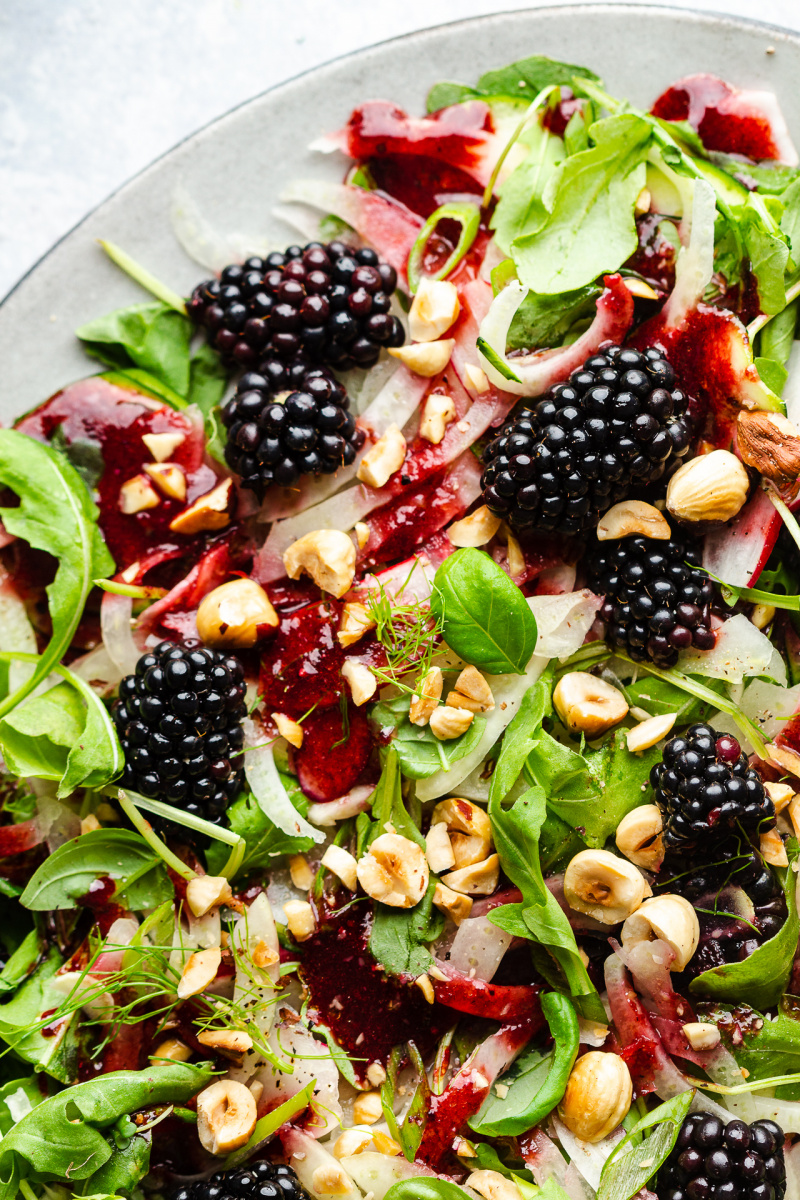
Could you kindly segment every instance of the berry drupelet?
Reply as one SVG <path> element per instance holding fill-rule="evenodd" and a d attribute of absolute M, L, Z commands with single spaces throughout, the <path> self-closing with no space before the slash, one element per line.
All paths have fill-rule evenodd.
<path fill-rule="evenodd" d="M 685 1119 L 680 1129 L 675 1147 L 659 1172 L 656 1192 L 659 1200 L 782 1200 L 785 1191 L 784 1132 L 772 1120 L 758 1120 L 749 1125 L 737 1118 L 725 1124 L 715 1115 L 704 1112 L 694 1112 Z"/>
<path fill-rule="evenodd" d="M 276 368 L 260 373 L 248 372 L 242 376 L 236 392 L 223 411 L 223 421 L 228 430 L 225 455 L 228 466 L 240 476 L 243 485 L 262 497 L 265 489 L 273 483 L 283 486 L 291 486 L 301 474 L 331 474 L 341 467 L 352 463 L 366 436 L 349 411 L 349 396 L 327 369 L 267 364 Z M 292 390 L 285 392 L 288 383 Z"/>
<path fill-rule="evenodd" d="M 309 1200 L 309 1194 L 303 1187 L 293 1169 L 283 1164 L 273 1164 L 265 1159 L 232 1170 L 215 1172 L 210 1178 L 199 1180 L 174 1192 L 170 1200 L 229 1200 L 236 1197 L 246 1200 Z"/>
<path fill-rule="evenodd" d="M 215 823 L 220 823 L 228 806 L 243 786 L 243 771 L 232 757 L 242 749 L 244 738 L 242 719 L 246 714 L 244 672 L 238 659 L 203 647 L 194 638 L 179 646 L 166 640 L 139 658 L 135 673 L 124 678 L 112 713 L 126 760 L 121 785 Z"/>
<path fill-rule="evenodd" d="M 507 519 L 516 528 L 575 534 L 594 527 L 602 513 L 629 495 L 632 487 L 641 487 L 661 479 L 671 461 L 676 463 L 689 450 L 690 430 L 686 415 L 687 399 L 675 386 L 674 369 L 658 350 L 639 351 L 611 346 L 589 358 L 567 383 L 556 386 L 534 410 L 525 408 L 512 415 L 484 452 L 483 500 L 492 512 Z"/>
<path fill-rule="evenodd" d="M 707 724 L 699 723 L 690 727 L 685 734 L 670 739 L 664 748 L 662 762 L 653 767 L 650 776 L 655 802 L 661 810 L 664 822 L 664 840 L 667 847 L 693 847 L 699 840 L 719 842 L 739 828 L 748 836 L 775 827 L 775 807 L 765 791 L 760 775 L 750 768 L 737 740 L 727 733 L 719 733 Z"/>
<path fill-rule="evenodd" d="M 307 364 L 322 363 L 344 370 L 357 366 L 368 367 L 375 363 L 382 347 L 402 346 L 405 334 L 400 321 L 390 313 L 391 297 L 397 285 L 396 271 L 369 248 L 353 250 L 337 240 L 325 245 L 315 242 L 259 257 L 225 267 L 218 279 L 206 280 L 195 288 L 187 307 L 194 323 L 204 327 L 208 340 L 228 362 L 250 370 L 267 362 L 287 363 L 299 358 Z"/>
<path fill-rule="evenodd" d="M 615 647 L 625 652 L 636 662 L 650 661 L 668 668 L 676 663 L 680 651 L 691 648 L 710 650 L 716 640 L 710 626 L 710 604 L 714 595 L 714 586 L 709 576 L 700 566 L 700 549 L 687 538 L 674 533 L 669 541 L 635 537 L 603 541 L 590 555 L 587 566 L 589 588 L 605 597 L 601 615 L 607 626 L 607 638 Z"/>

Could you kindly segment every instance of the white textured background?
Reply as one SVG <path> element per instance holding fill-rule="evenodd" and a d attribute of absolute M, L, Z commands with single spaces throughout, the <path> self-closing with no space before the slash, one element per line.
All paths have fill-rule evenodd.
<path fill-rule="evenodd" d="M 268 87 L 331 58 L 413 30 L 484 13 L 539 6 L 510 0 L 0 0 L 0 293 L 1 297 L 48 247 L 125 180 L 202 125 Z M 800 30 L 800 0 L 707 0 L 701 5 L 675 0 L 674 7 L 733 13 Z M 633 46 L 612 48 L 614 53 L 642 52 Z"/>

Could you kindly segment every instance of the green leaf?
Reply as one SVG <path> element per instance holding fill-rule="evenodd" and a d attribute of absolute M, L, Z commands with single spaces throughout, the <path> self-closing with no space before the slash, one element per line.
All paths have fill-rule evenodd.
<path fill-rule="evenodd" d="M 26 979 L 11 999 L 0 1007 L 0 1036 L 14 1051 L 19 1058 L 34 1065 L 62 1083 L 73 1083 L 78 1067 L 77 1020 L 70 1015 L 45 1037 L 42 1032 L 43 1013 L 54 1014 L 63 1000 L 63 994 L 53 985 L 52 978 L 62 965 L 62 959 L 55 948 L 51 948 L 46 957 Z"/>
<path fill-rule="evenodd" d="M 114 1125 L 112 1136 L 113 1140 L 111 1157 L 84 1183 L 82 1195 L 87 1200 L 97 1197 L 108 1200 L 116 1195 L 130 1196 L 139 1183 L 149 1171 L 152 1134 L 149 1130 L 129 1136 L 122 1136 L 121 1130 L 130 1124 L 127 1114 Z"/>
<path fill-rule="evenodd" d="M 738 1066 L 746 1071 L 749 1082 L 800 1072 L 800 1021 L 790 1013 L 778 1013 L 771 1018 L 762 1016 L 757 1012 L 747 1013 L 748 1019 L 741 1023 L 741 1038 L 730 1038 L 729 1029 L 738 1027 L 730 1015 L 733 1005 L 719 1005 L 708 1011 L 704 1011 L 702 1019 L 710 1021 L 719 1027 L 725 1044 L 734 1056 Z M 798 1100 L 799 1094 L 797 1084 L 780 1086 L 775 1093 L 778 1098 Z"/>
<path fill-rule="evenodd" d="M 441 564 L 435 575 L 431 605 L 432 614 L 443 621 L 443 636 L 448 645 L 466 661 L 489 674 L 524 673 L 534 651 L 537 638 L 536 620 L 521 591 L 487 553 L 471 548 L 458 550 Z"/>
<path fill-rule="evenodd" d="M 556 295 L 540 295 L 529 290 L 513 318 L 507 337 L 507 349 L 535 349 L 555 347 L 561 345 L 565 336 L 576 321 L 593 316 L 601 290 L 596 284 L 592 283 L 582 288 Z"/>
<path fill-rule="evenodd" d="M 0 507 L 0 518 L 8 532 L 23 539 L 36 549 L 47 551 L 60 561 L 53 582 L 46 588 L 52 625 L 51 638 L 35 669 L 25 683 L 0 703 L 0 717 L 4 716 L 47 677 L 68 649 L 80 621 L 93 580 L 114 574 L 114 564 L 96 525 L 97 510 L 82 480 L 73 467 L 56 451 L 17 431 L 0 429 L 0 481 L 19 496 L 19 507 Z"/>
<path fill-rule="evenodd" d="M 428 970 L 434 960 L 426 945 L 440 935 L 444 924 L 442 914 L 433 909 L 433 897 L 437 880 L 432 874 L 426 893 L 417 905 L 409 909 L 398 909 L 376 902 L 369 944 L 370 952 L 377 963 L 388 974 L 417 978 Z"/>
<path fill-rule="evenodd" d="M 561 1100 L 578 1051 L 580 1030 L 573 1005 L 569 999 L 555 992 L 542 994 L 542 1008 L 554 1041 L 554 1050 L 544 1053 L 541 1049 L 529 1048 L 502 1078 L 508 1089 L 503 1098 L 490 1093 L 477 1115 L 469 1120 L 469 1125 L 475 1132 L 489 1136 L 515 1136 L 525 1132 L 546 1118 Z"/>
<path fill-rule="evenodd" d="M 187 401 L 176 392 L 150 373 L 139 368 L 132 368 L 126 369 L 118 369 L 102 372 L 99 377 L 116 386 L 134 391 L 139 394 L 148 395 L 165 403 L 178 410 L 187 407 Z"/>
<path fill-rule="evenodd" d="M 123 372 L 131 368 L 140 368 L 183 398 L 188 395 L 190 383 L 190 367 L 189 346 L 193 331 L 190 319 L 164 303 L 156 301 L 123 308 L 82 326 L 75 332 L 88 354 Z"/>
<path fill-rule="evenodd" d="M 596 1200 L 630 1200 L 652 1179 L 675 1145 L 683 1120 L 687 1116 L 695 1092 L 688 1090 L 660 1105 L 641 1119 L 615 1147 L 603 1166 Z M 639 1135 L 651 1127 L 656 1131 L 640 1141 Z"/>
<path fill-rule="evenodd" d="M 5 1136 L 15 1124 L 47 1098 L 40 1085 L 41 1076 L 32 1075 L 28 1077 L 11 1080 L 0 1088 L 0 1135 Z"/>
<path fill-rule="evenodd" d="M 210 1082 L 213 1074 L 210 1064 L 171 1063 L 155 1065 L 144 1071 L 125 1071 L 109 1073 L 95 1080 L 75 1085 L 46 1100 L 20 1121 L 0 1142 L 0 1200 L 14 1200 L 21 1178 L 33 1178 L 40 1181 L 69 1179 L 71 1183 L 90 1179 L 113 1155 L 113 1147 L 102 1131 L 109 1131 L 121 1116 L 143 1108 L 172 1103 L 184 1103 Z"/>
<path fill-rule="evenodd" d="M 449 769 L 452 764 L 469 754 L 481 739 L 485 723 L 484 717 L 476 716 L 466 732 L 457 738 L 444 741 L 437 739 L 428 726 L 418 726 L 411 723 L 408 717 L 411 697 L 407 694 L 388 701 L 375 704 L 370 710 L 370 719 L 382 729 L 392 733 L 392 741 L 403 776 L 412 779 L 427 778 L 445 767 Z"/>
<path fill-rule="evenodd" d="M 228 374 L 220 359 L 219 354 L 204 340 L 192 353 L 190 361 L 190 376 L 187 402 L 197 406 L 207 419 L 213 408 L 221 402 L 227 386 Z"/>
<path fill-rule="evenodd" d="M 33 970 L 39 959 L 42 952 L 39 933 L 34 929 L 29 932 L 17 948 L 8 959 L 0 975 L 0 997 L 15 991 L 21 982 L 26 979 Z"/>
<path fill-rule="evenodd" d="M 634 213 L 634 204 L 645 182 L 645 159 L 652 135 L 652 126 L 644 118 L 628 113 L 596 121 L 589 131 L 594 147 L 569 157 L 556 168 L 543 198 L 550 217 L 537 231 L 514 239 L 512 253 L 520 281 L 537 293 L 562 293 L 586 286 L 604 272 L 616 270 L 636 249 L 638 242 Z"/>
<path fill-rule="evenodd" d="M 252 793 L 247 792 L 234 802 L 227 811 L 229 829 L 246 840 L 246 849 L 244 858 L 236 874 L 240 876 L 257 868 L 274 868 L 281 856 L 308 852 L 314 844 L 311 838 L 286 834 L 275 826 L 263 811 Z M 302 817 L 307 816 L 308 801 L 299 788 L 295 777 L 279 772 L 281 780 L 288 793 L 292 803 Z M 230 848 L 221 843 L 214 842 L 206 851 L 206 861 L 210 872 L 219 873 L 229 856 Z"/>
<path fill-rule="evenodd" d="M 779 200 L 750 193 L 745 204 L 732 210 L 739 218 L 739 229 L 757 282 L 759 301 L 762 311 L 768 314 L 777 314 L 786 306 L 786 296 L 784 275 L 789 259 L 789 247 L 773 210 L 777 206 L 779 219 L 783 207 Z"/>
<path fill-rule="evenodd" d="M 513 1181 L 524 1200 L 538 1200 L 544 1191 L 532 1182 L 533 1176 L 527 1168 L 520 1170 L 512 1170 L 503 1162 L 494 1146 L 484 1142 L 479 1142 L 475 1147 L 477 1154 L 477 1160 L 479 1168 L 495 1171 Z M 561 1191 L 562 1196 L 566 1195 Z"/>
<path fill-rule="evenodd" d="M 721 1000 L 748 1004 L 760 1010 L 776 1005 L 784 991 L 790 974 L 800 932 L 800 920 L 795 898 L 797 875 L 792 867 L 800 854 L 800 848 L 796 838 L 790 838 L 787 844 L 789 867 L 783 870 L 783 884 L 788 910 L 787 920 L 775 936 L 762 944 L 747 959 L 721 965 L 704 972 L 690 983 L 691 992 Z"/>
<path fill-rule="evenodd" d="M 469 1200 L 469 1194 L 458 1185 L 444 1178 L 422 1176 L 401 1180 L 393 1184 L 385 1193 L 384 1200 Z"/>
<path fill-rule="evenodd" d="M 556 167 L 564 158 L 564 145 L 561 139 L 553 135 L 546 129 L 536 126 L 531 134 L 538 134 L 527 157 L 508 177 L 500 188 L 500 198 L 492 215 L 490 226 L 494 232 L 497 244 L 506 253 L 510 253 L 512 242 L 519 236 L 536 232 L 547 221 L 549 214 L 543 200 L 544 191 Z"/>
<path fill-rule="evenodd" d="M 553 679 L 552 669 L 548 668 L 526 692 L 521 701 L 517 712 L 504 733 L 501 751 L 496 761 L 490 788 L 490 803 L 499 804 L 508 794 L 516 783 L 529 756 L 537 742 L 543 719 L 552 712 L 551 694 Z"/>
<path fill-rule="evenodd" d="M 788 377 L 788 372 L 783 363 L 775 359 L 756 356 L 753 361 L 759 376 L 766 385 L 778 396 L 782 395 L 783 388 Z M 796 319 L 796 308 L 792 315 L 792 324 Z M 767 329 L 773 325 L 775 321 L 771 321 Z M 777 316 L 783 316 L 782 312 Z"/>
<path fill-rule="evenodd" d="M 32 911 L 51 911 L 76 907 L 98 878 L 109 878 L 117 882 L 116 894 L 124 894 L 131 909 L 154 908 L 172 897 L 173 890 L 161 861 L 139 835 L 129 830 L 108 828 L 91 831 L 62 844 L 34 873 L 20 899 L 21 904 Z"/>
<path fill-rule="evenodd" d="M 95 489 L 105 469 L 105 465 L 101 443 L 85 438 L 75 438 L 70 441 L 65 437 L 63 423 L 57 426 L 49 439 L 51 446 L 66 457 L 89 489 Z"/>
<path fill-rule="evenodd" d="M 599 78 L 586 68 L 558 61 L 544 56 L 534 55 L 499 69 L 484 73 L 475 87 L 447 81 L 435 84 L 428 93 L 426 104 L 428 113 L 471 99 L 480 98 L 506 98 L 518 102 L 522 100 L 529 103 L 545 88 L 552 85 L 574 86 L 577 79 L 584 78 L 599 82 Z"/>
<path fill-rule="evenodd" d="M 226 1157 L 223 1164 L 223 1169 L 228 1170 L 247 1160 L 256 1148 L 278 1130 L 281 1126 L 306 1109 L 312 1102 L 317 1080 L 311 1080 L 300 1092 L 259 1119 L 248 1141 L 236 1151 Z"/>

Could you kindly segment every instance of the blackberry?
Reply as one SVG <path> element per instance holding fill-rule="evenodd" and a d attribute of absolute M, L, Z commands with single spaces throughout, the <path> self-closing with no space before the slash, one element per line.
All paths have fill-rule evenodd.
<path fill-rule="evenodd" d="M 234 1197 L 240 1197 L 244 1200 L 309 1200 L 309 1194 L 301 1184 L 293 1169 L 283 1164 L 273 1164 L 265 1159 L 232 1170 L 215 1172 L 211 1177 L 180 1188 L 172 1194 L 171 1200 L 227 1200 Z"/>
<path fill-rule="evenodd" d="M 235 394 L 224 408 L 222 418 L 227 430 L 225 457 L 230 468 L 241 476 L 242 484 L 261 497 L 269 485 L 291 486 L 301 474 L 331 474 L 341 467 L 352 463 L 365 438 L 348 409 L 350 397 L 327 369 L 277 363 L 277 368 L 264 373 L 248 372 L 242 376 Z"/>
<path fill-rule="evenodd" d="M 692 847 L 700 839 L 707 841 L 712 834 L 717 844 L 738 827 L 747 835 L 763 832 L 775 826 L 775 810 L 773 802 L 766 794 L 760 775 L 751 768 L 736 739 L 727 733 L 719 733 L 707 724 L 699 723 L 690 727 L 685 734 L 674 737 L 664 747 L 662 762 L 653 766 L 650 776 L 655 802 L 663 814 L 665 847 Z"/>
<path fill-rule="evenodd" d="M 244 738 L 242 719 L 246 714 L 244 673 L 239 659 L 205 648 L 194 638 L 179 646 L 166 640 L 138 659 L 135 674 L 124 677 L 112 712 L 126 760 L 121 784 L 148 797 L 160 800 L 215 823 L 220 823 L 228 806 L 243 786 L 243 770 L 230 762 L 233 755 L 242 749 Z"/>
<path fill-rule="evenodd" d="M 574 534 L 594 527 L 602 513 L 627 496 L 632 489 L 655 482 L 689 450 L 690 438 L 686 395 L 675 387 L 674 369 L 658 350 L 637 351 L 612 345 L 587 359 L 581 368 L 573 372 L 568 383 L 555 386 L 534 411 L 526 408 L 511 416 L 484 452 L 483 500 L 492 512 L 506 518 L 517 528 Z"/>
<path fill-rule="evenodd" d="M 397 285 L 396 271 L 369 248 L 352 250 L 337 240 L 325 245 L 315 242 L 299 246 L 225 267 L 218 278 L 204 281 L 195 288 L 188 304 L 189 316 L 206 330 L 207 339 L 220 353 L 224 361 L 250 370 L 261 363 L 299 360 L 307 364 L 322 362 L 344 371 L 355 366 L 368 367 L 375 363 L 382 347 L 402 346 L 405 335 L 400 321 L 390 314 L 391 296 Z"/>
<path fill-rule="evenodd" d="M 601 615 L 607 626 L 607 639 L 636 662 L 651 661 L 660 666 L 674 666 L 680 651 L 693 646 L 701 650 L 712 649 L 715 639 L 710 627 L 710 605 L 714 595 L 714 586 L 708 574 L 701 568 L 699 547 L 675 532 L 668 542 L 636 537 L 604 541 L 591 553 L 587 565 L 589 587 L 605 597 Z"/>
<path fill-rule="evenodd" d="M 739 1119 L 732 1119 L 726 1125 L 715 1115 L 705 1112 L 693 1112 L 684 1120 L 674 1148 L 659 1172 L 656 1193 L 659 1200 L 781 1200 L 785 1193 L 784 1132 L 772 1120 L 758 1120 L 749 1125 Z"/>

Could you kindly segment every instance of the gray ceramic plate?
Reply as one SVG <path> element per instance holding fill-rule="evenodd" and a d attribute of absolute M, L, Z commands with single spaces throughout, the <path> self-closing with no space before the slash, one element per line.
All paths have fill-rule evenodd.
<path fill-rule="evenodd" d="M 216 229 L 258 231 L 281 242 L 293 240 L 270 213 L 282 187 L 292 178 L 318 176 L 341 180 L 342 158 L 311 153 L 305 148 L 318 135 L 341 126 L 354 105 L 369 98 L 388 98 L 421 113 L 428 86 L 440 79 L 474 80 L 483 71 L 535 52 L 589 66 L 602 76 L 611 91 L 646 106 L 676 77 L 698 72 L 715 73 L 742 87 L 767 88 L 777 93 L 791 131 L 800 132 L 800 37 L 775 28 L 734 19 L 662 8 L 601 4 L 549 8 L 485 17 L 424 31 L 353 54 L 267 92 L 195 134 L 117 192 L 71 232 L 26 276 L 0 307 L 0 418 L 5 424 L 64 385 L 93 371 L 72 335 L 76 327 L 117 307 L 144 299 L 140 289 L 106 260 L 95 239 L 112 239 L 185 295 L 204 273 L 180 248 L 169 221 L 170 199 L 181 183 Z"/>

